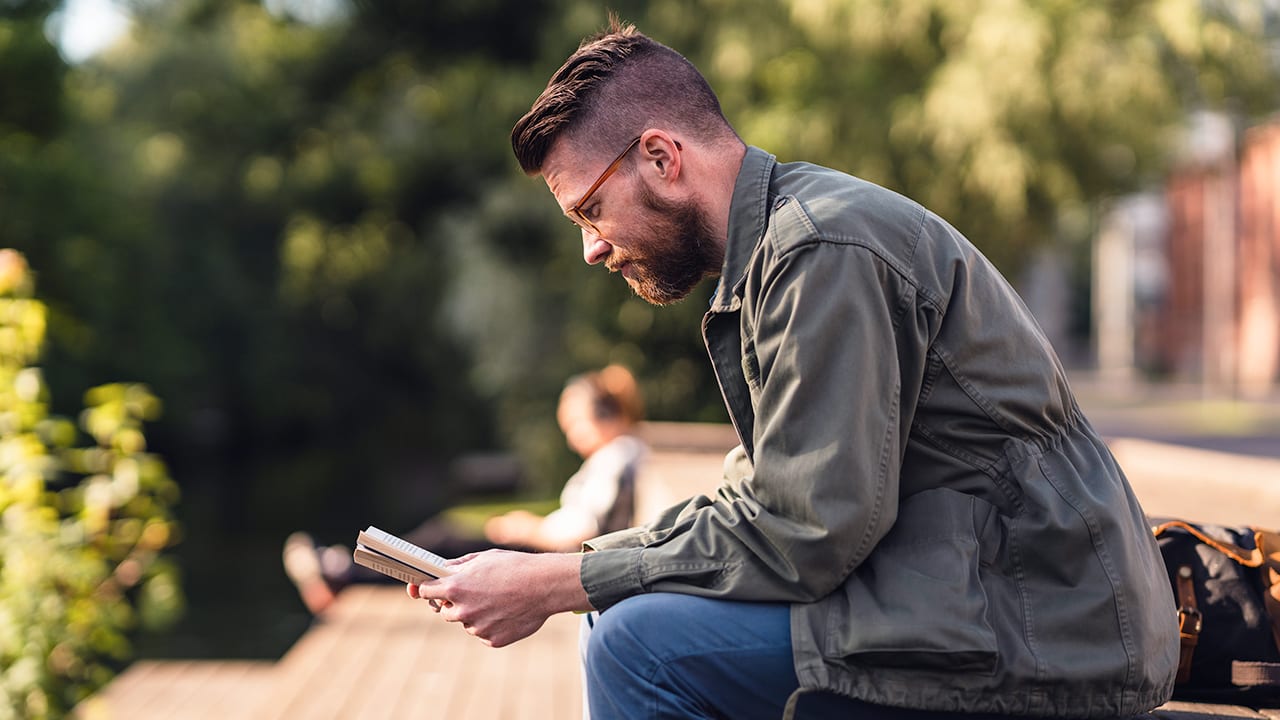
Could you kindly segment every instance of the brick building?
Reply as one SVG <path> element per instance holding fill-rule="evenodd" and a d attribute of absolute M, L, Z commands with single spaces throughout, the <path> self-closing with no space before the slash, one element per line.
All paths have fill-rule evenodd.
<path fill-rule="evenodd" d="M 1199 383 L 1217 394 L 1249 397 L 1272 393 L 1280 382 L 1280 119 L 1238 132 L 1222 117 L 1207 116 L 1199 122 L 1189 151 L 1160 192 L 1119 200 L 1104 216 L 1094 251 L 1094 321 L 1098 367 L 1103 374 L 1118 377 L 1140 373 Z"/>

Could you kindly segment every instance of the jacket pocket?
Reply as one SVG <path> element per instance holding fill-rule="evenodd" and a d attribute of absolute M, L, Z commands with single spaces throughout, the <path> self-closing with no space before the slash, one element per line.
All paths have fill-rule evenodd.
<path fill-rule="evenodd" d="M 902 501 L 895 525 L 839 591 L 823 602 L 834 602 L 828 625 L 826 655 L 857 665 L 994 673 L 997 660 L 997 639 L 989 620 L 987 596 L 980 579 L 982 557 L 995 551 L 992 544 L 998 542 L 998 514 L 993 506 L 974 497 L 943 488 L 921 492 Z"/>

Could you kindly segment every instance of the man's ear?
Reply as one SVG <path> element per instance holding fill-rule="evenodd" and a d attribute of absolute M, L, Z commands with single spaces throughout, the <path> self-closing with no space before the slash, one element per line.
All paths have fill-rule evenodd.
<path fill-rule="evenodd" d="M 667 182 L 674 182 L 679 176 L 682 170 L 682 149 L 681 144 L 665 131 L 651 128 L 642 132 L 639 147 L 646 168 L 652 170 L 658 179 Z"/>

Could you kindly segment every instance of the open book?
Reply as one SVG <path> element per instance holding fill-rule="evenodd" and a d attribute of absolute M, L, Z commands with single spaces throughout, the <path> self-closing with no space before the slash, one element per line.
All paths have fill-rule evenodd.
<path fill-rule="evenodd" d="M 353 559 L 358 564 L 407 583 L 418 583 L 452 574 L 450 570 L 444 567 L 445 559 L 405 540 L 370 525 L 366 530 L 359 533 Z"/>

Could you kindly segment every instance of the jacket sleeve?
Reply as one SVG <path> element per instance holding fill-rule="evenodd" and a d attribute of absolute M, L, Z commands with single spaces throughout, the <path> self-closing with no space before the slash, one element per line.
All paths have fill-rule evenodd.
<path fill-rule="evenodd" d="M 898 357 L 908 343 L 897 338 L 896 324 L 911 305 L 910 287 L 884 261 L 862 246 L 832 242 L 809 242 L 765 262 L 768 271 L 745 287 L 743 366 L 755 405 L 753 476 L 723 484 L 714 500 L 695 501 L 668 519 L 668 524 L 628 538 L 639 543 L 586 554 L 580 576 L 594 606 L 601 609 L 640 592 L 664 591 L 747 600 L 809 602 L 832 592 L 859 564 L 894 523 L 903 450 L 911 409 L 904 411 Z"/>

